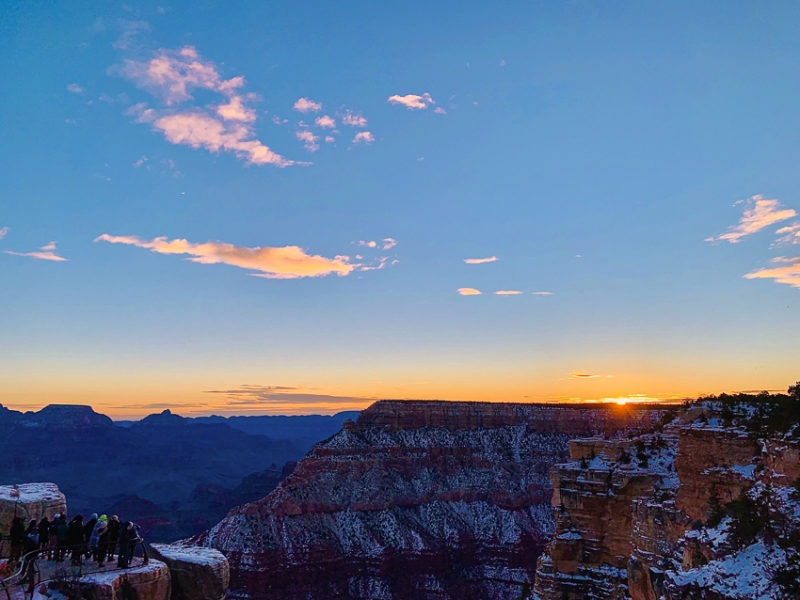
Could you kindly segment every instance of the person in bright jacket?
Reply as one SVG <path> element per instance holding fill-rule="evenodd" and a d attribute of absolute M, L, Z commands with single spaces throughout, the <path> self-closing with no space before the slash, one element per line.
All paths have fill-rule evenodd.
<path fill-rule="evenodd" d="M 104 568 L 105 554 L 107 550 L 108 526 L 108 520 L 106 515 L 101 515 L 97 520 L 89 539 L 88 547 L 92 554 L 94 560 L 100 568 Z"/>

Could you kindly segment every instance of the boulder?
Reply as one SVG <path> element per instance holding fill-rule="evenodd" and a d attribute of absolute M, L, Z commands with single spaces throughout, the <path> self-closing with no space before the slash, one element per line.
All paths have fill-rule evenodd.
<path fill-rule="evenodd" d="M 65 513 L 67 509 L 65 497 L 54 483 L 27 483 L 16 485 L 0 486 L 0 533 L 7 536 L 14 516 L 22 517 L 26 526 L 31 519 L 40 520 L 44 515 L 51 519 L 53 515 Z"/>
<path fill-rule="evenodd" d="M 209 548 L 183 546 L 176 544 L 152 544 L 150 547 L 154 556 L 168 565 L 172 574 L 172 600 L 221 600 L 225 598 L 229 583 L 229 566 L 227 558 L 219 551 Z"/>
<path fill-rule="evenodd" d="M 80 597 L 86 600 L 169 600 L 171 596 L 171 580 L 169 568 L 162 562 L 157 560 L 150 560 L 149 564 L 125 570 L 116 570 L 86 575 L 70 585 L 79 590 Z M 38 586 L 32 600 L 59 599 L 64 599 L 63 590 L 58 590 L 59 582 L 51 581 Z"/>

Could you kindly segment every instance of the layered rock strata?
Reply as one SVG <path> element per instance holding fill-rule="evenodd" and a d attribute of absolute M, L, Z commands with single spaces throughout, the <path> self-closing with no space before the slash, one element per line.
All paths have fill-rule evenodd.
<path fill-rule="evenodd" d="M 548 475 L 551 466 L 568 458 L 568 441 L 571 437 L 636 432 L 651 426 L 662 412 L 646 407 L 592 407 L 442 402 L 380 402 L 373 405 L 336 435 L 316 446 L 298 465 L 293 474 L 265 499 L 238 508 L 209 532 L 193 539 L 192 543 L 219 549 L 231 562 L 230 598 L 279 599 L 464 599 L 473 598 L 516 599 L 528 595 L 533 584 L 534 566 L 555 527 L 550 498 L 553 489 Z"/>

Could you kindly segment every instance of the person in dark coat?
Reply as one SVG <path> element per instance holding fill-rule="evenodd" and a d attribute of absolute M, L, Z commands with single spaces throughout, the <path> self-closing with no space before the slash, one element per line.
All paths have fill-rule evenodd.
<path fill-rule="evenodd" d="M 121 528 L 119 540 L 119 555 L 117 565 L 118 568 L 128 568 L 133 558 L 136 547 L 142 540 L 138 526 L 132 522 L 128 521 Z M 145 564 L 149 561 L 145 549 L 145 554 L 144 558 Z"/>
<path fill-rule="evenodd" d="M 9 534 L 9 538 L 11 549 L 10 562 L 17 564 L 22 554 L 26 536 L 23 521 L 21 517 L 14 517 Z"/>
<path fill-rule="evenodd" d="M 83 526 L 84 530 L 84 548 L 83 548 L 85 557 L 88 558 L 92 555 L 91 549 L 89 548 L 88 543 L 93 532 L 98 519 L 98 516 L 95 512 Z"/>
<path fill-rule="evenodd" d="M 72 565 L 77 566 L 82 564 L 82 558 L 84 551 L 85 544 L 83 516 L 78 514 L 69 524 L 68 544 L 71 550 L 71 561 Z"/>
<path fill-rule="evenodd" d="M 38 548 L 44 550 L 48 549 L 49 545 L 50 533 L 50 526 L 51 524 L 46 515 L 43 516 L 38 525 L 39 541 Z"/>
<path fill-rule="evenodd" d="M 59 518 L 56 525 L 56 540 L 57 548 L 55 554 L 56 562 L 63 562 L 64 558 L 66 554 L 69 542 L 69 526 L 66 519 L 66 515 L 62 514 Z"/>
<path fill-rule="evenodd" d="M 109 521 L 108 526 L 108 543 L 107 556 L 109 560 L 113 559 L 119 538 L 121 528 L 121 524 L 117 515 L 113 515 Z"/>

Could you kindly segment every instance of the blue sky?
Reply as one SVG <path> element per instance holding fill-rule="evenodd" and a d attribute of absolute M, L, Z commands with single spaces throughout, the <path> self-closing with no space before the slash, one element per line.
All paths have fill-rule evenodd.
<path fill-rule="evenodd" d="M 222 2 L 128 3 L 2 3 L 0 74 L 6 83 L 0 102 L 0 232 L 0 402 L 17 408 L 81 401 L 113 415 L 138 415 L 169 405 L 184 413 L 326 412 L 364 405 L 374 397 L 527 400 L 675 397 L 727 390 L 784 389 L 800 377 L 798 226 L 800 206 L 800 8 L 795 3 L 477 2 L 444 3 Z M 498 260 L 471 265 L 464 260 L 492 257 Z"/>

